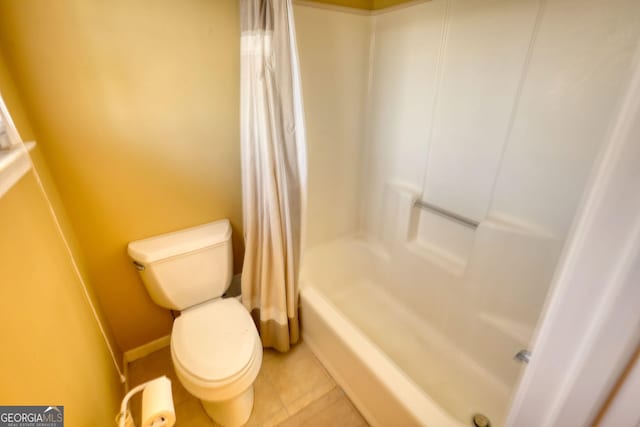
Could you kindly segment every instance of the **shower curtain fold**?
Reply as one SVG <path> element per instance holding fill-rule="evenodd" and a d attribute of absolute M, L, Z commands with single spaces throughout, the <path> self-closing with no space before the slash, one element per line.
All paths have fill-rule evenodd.
<path fill-rule="evenodd" d="M 243 205 L 245 242 L 245 255 L 242 276 L 242 301 L 256 321 L 264 346 L 286 352 L 299 338 L 298 299 L 298 280 L 303 234 L 306 182 L 306 146 L 298 62 L 291 0 L 241 0 L 241 126 Z"/>

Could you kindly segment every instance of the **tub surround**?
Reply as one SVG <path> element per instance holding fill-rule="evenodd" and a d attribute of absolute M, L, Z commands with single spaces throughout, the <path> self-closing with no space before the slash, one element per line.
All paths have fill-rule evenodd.
<path fill-rule="evenodd" d="M 442 425 L 442 410 L 451 422 L 468 423 L 473 413 L 487 414 L 494 425 L 502 425 L 508 410 L 509 401 L 523 366 L 512 359 L 518 351 L 527 348 L 542 310 L 560 250 L 569 231 L 592 168 L 627 86 L 640 36 L 640 4 L 632 0 L 619 0 L 606 4 L 596 0 L 547 1 L 437 0 L 365 15 L 298 5 L 296 12 L 303 83 L 314 86 L 305 99 L 309 125 L 309 237 L 302 270 L 301 307 L 304 336 L 373 425 L 388 422 L 379 402 L 388 400 L 415 424 Z M 415 386 L 399 390 L 377 372 L 390 364 Z M 468 226 L 415 204 L 418 199 L 473 220 L 478 226 Z M 336 43 L 329 35 L 348 28 L 359 43 Z M 416 414 L 412 399 L 428 399 L 433 409 L 429 414 Z M 327 220 L 353 202 L 342 222 Z M 371 364 L 370 349 L 388 363 Z M 344 120 L 339 106 L 350 104 L 349 120 Z M 337 92 L 332 90 L 346 80 L 351 86 Z M 336 176 L 344 177 L 339 186 L 330 181 Z M 355 176 L 359 182 L 345 180 Z"/>
<path fill-rule="evenodd" d="M 464 426 L 443 410 L 440 405 L 423 392 L 394 362 L 390 361 L 383 351 L 364 333 L 339 311 L 340 309 L 325 297 L 310 281 L 306 281 L 301 295 L 302 307 L 302 318 L 305 323 L 303 336 L 306 343 L 340 385 L 347 393 L 358 409 L 372 426 L 400 425 L 407 426 L 427 425 L 425 420 L 436 425 L 444 427 L 460 427 Z"/>
<path fill-rule="evenodd" d="M 489 416 L 495 425 L 501 425 L 506 416 L 510 395 L 522 367 L 511 358 L 516 351 L 527 346 L 534 330 L 536 317 L 524 317 L 529 311 L 517 312 L 518 307 L 503 303 L 500 298 L 492 302 L 491 309 L 478 310 L 477 306 L 487 305 L 474 282 L 474 273 L 461 276 L 447 271 L 408 243 L 399 244 L 389 253 L 373 246 L 362 238 L 353 237 L 336 240 L 307 250 L 301 282 L 303 336 L 313 350 L 350 395 L 360 410 L 372 425 L 387 425 L 391 417 L 406 416 L 412 422 L 406 425 L 463 425 L 475 410 Z M 491 268 L 501 268 L 507 274 L 518 274 L 510 266 L 518 256 L 532 256 L 530 247 L 523 253 L 511 244 L 514 258 L 497 266 L 487 261 L 485 273 L 494 278 Z M 539 258 L 541 263 L 530 279 L 549 280 L 549 269 L 543 270 L 545 257 Z M 486 248 L 481 245 L 471 259 L 474 265 L 485 257 Z M 402 287 L 411 282 L 424 285 L 407 293 Z M 503 244 L 508 244 L 517 234 L 507 229 Z M 544 240 L 539 249 L 547 256 L 554 256 Z M 394 405 L 380 406 L 379 401 L 392 400 Z M 495 236 L 489 235 L 489 241 L 495 243 Z M 502 311 L 511 308 L 517 313 Z"/>
<path fill-rule="evenodd" d="M 294 6 L 297 42 L 299 52 L 307 137 L 308 186 L 307 191 L 307 218 L 313 217 L 313 221 L 307 221 L 306 246 L 311 246 L 328 239 L 333 239 L 345 234 L 358 227 L 358 219 L 361 165 L 360 159 L 365 148 L 363 144 L 365 133 L 365 111 L 363 107 L 367 96 L 366 72 L 368 64 L 370 21 L 368 16 L 298 5 Z"/>

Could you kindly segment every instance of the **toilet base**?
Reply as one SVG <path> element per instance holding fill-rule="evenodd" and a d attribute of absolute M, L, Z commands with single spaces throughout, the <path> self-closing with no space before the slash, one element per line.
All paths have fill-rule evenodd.
<path fill-rule="evenodd" d="M 211 401 L 202 401 L 202 404 L 207 414 L 217 423 L 225 427 L 239 427 L 245 424 L 248 420 L 252 412 L 254 397 L 253 384 L 247 390 L 238 396 L 228 400 L 215 402 Z"/>

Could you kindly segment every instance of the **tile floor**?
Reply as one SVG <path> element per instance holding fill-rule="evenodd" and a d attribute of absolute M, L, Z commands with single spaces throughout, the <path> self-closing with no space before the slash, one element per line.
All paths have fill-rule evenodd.
<path fill-rule="evenodd" d="M 353 427 L 368 426 L 366 422 L 345 394 L 304 343 L 299 343 L 288 353 L 282 354 L 272 350 L 265 349 L 261 370 L 254 385 L 255 398 L 253 412 L 246 426 L 274 426 L 290 427 L 299 426 L 336 426 Z M 170 360 L 170 349 L 166 347 L 129 364 L 128 369 L 130 387 L 165 374 L 172 380 L 173 396 L 177 419 L 176 427 L 217 426 L 207 416 L 199 401 L 185 390 L 176 377 Z M 139 394 L 132 399 L 130 406 L 137 426 L 141 425 L 139 420 L 141 399 Z"/>

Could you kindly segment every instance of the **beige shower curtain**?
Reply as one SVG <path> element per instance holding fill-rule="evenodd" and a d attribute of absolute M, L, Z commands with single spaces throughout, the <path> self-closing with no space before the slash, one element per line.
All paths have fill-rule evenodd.
<path fill-rule="evenodd" d="M 298 299 L 298 280 L 302 242 L 306 184 L 306 146 L 298 62 L 291 0 L 241 0 L 241 129 L 245 255 L 242 276 L 242 302 L 252 314 L 258 326 L 264 346 L 286 352 L 299 338 Z"/>

